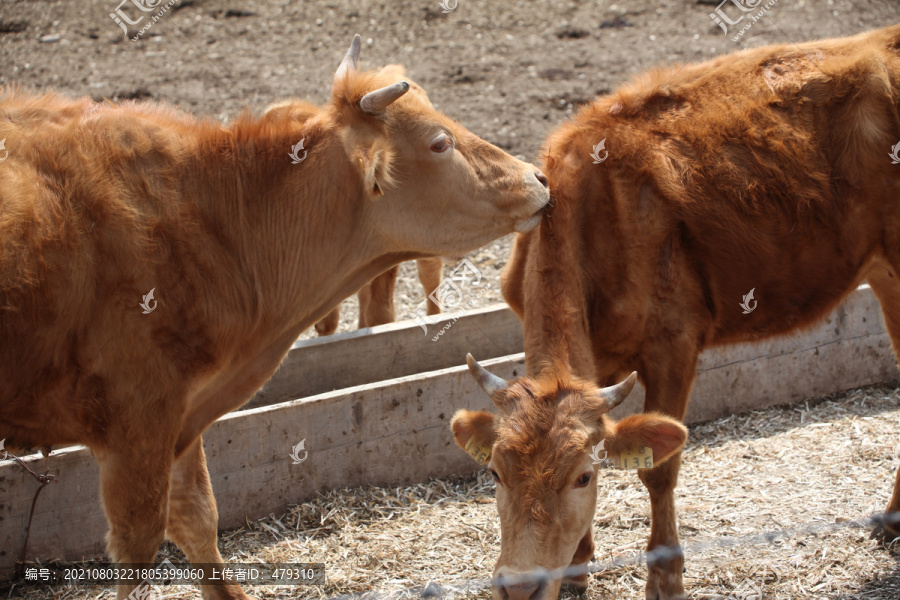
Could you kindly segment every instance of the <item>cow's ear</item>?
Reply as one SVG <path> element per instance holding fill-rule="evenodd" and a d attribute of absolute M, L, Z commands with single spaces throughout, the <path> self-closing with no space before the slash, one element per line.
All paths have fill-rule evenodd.
<path fill-rule="evenodd" d="M 658 414 L 651 413 L 628 416 L 617 424 L 606 418 L 607 431 L 606 444 L 607 456 L 618 464 L 623 454 L 636 455 L 642 446 L 652 449 L 653 462 L 654 466 L 664 462 L 683 447 L 687 438 L 687 431 L 683 424 L 669 417 Z"/>
<path fill-rule="evenodd" d="M 394 179 L 392 173 L 392 168 L 394 157 L 394 153 L 389 144 L 383 140 L 377 140 L 366 146 L 356 148 L 354 152 L 355 163 L 358 168 L 366 190 L 370 197 L 379 197 L 394 186 Z"/>
<path fill-rule="evenodd" d="M 483 465 L 490 461 L 491 453 L 496 436 L 494 428 L 494 414 L 482 411 L 468 411 L 463 409 L 458 411 L 451 421 L 451 427 L 456 443 L 478 462 Z"/>

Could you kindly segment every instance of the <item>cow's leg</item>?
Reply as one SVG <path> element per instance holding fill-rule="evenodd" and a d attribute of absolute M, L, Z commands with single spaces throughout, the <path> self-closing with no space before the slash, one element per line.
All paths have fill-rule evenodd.
<path fill-rule="evenodd" d="M 202 438 L 198 437 L 174 463 L 169 494 L 169 509 L 165 535 L 180 547 L 192 564 L 222 565 L 223 561 L 217 547 L 217 531 L 218 519 L 216 502 L 213 494 L 202 445 Z M 204 598 L 218 600 L 244 599 L 248 598 L 237 584 L 210 583 L 204 581 L 201 588 Z"/>
<path fill-rule="evenodd" d="M 372 302 L 372 292 L 369 282 L 357 291 L 357 296 L 359 309 L 358 324 L 358 328 L 363 328 L 368 326 L 368 314 L 370 305 Z"/>
<path fill-rule="evenodd" d="M 637 471 L 640 478 L 649 491 L 651 506 L 651 531 L 647 551 L 656 551 L 648 561 L 648 576 L 646 594 L 647 600 L 673 600 L 685 598 L 682 577 L 685 559 L 681 553 L 678 535 L 674 492 L 681 463 L 681 451 L 662 464 L 650 469 Z M 653 356 L 645 356 L 643 364 L 646 393 L 644 407 L 645 412 L 660 412 L 679 420 L 683 420 L 696 371 L 698 350 L 684 343 L 684 347 L 674 347 L 668 346 Z"/>
<path fill-rule="evenodd" d="M 359 328 L 369 327 L 394 322 L 395 318 L 394 299 L 394 290 L 400 266 L 396 265 L 376 277 L 365 286 L 359 290 L 358 295 L 360 309 L 359 314 Z"/>
<path fill-rule="evenodd" d="M 900 267 L 900 259 L 889 264 L 881 262 L 874 265 L 867 274 L 867 280 L 880 303 L 886 327 L 891 338 L 895 355 L 900 355 L 900 268 L 892 268 L 896 266 Z M 900 468 L 895 477 L 893 494 L 886 510 L 885 520 L 876 529 L 873 533 L 886 541 L 890 541 L 900 536 L 900 502 Z"/>
<path fill-rule="evenodd" d="M 442 280 L 443 260 L 439 257 L 422 258 L 416 261 L 419 280 L 424 289 L 427 301 L 427 315 L 433 315 L 441 313 L 440 307 L 432 300 L 431 295 L 439 286 Z"/>
<path fill-rule="evenodd" d="M 340 305 L 337 305 L 331 312 L 314 325 L 316 331 L 319 336 L 323 336 L 332 335 L 337 329 L 339 325 L 340 315 Z"/>
<path fill-rule="evenodd" d="M 169 477 L 171 466 L 171 452 L 162 451 L 157 445 L 140 446 L 137 439 L 120 439 L 117 443 L 108 445 L 120 449 L 114 453 L 104 449 L 96 452 L 100 468 L 100 482 L 102 503 L 110 528 L 107 537 L 108 552 L 115 563 L 127 563 L 149 565 L 153 563 L 159 546 L 163 540 L 166 520 Z M 135 580 L 128 583 L 122 582 L 117 586 L 117 599 L 127 598 L 140 581 Z"/>

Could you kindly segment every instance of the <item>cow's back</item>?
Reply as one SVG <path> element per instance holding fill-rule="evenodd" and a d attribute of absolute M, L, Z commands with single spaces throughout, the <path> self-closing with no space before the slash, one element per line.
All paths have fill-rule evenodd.
<path fill-rule="evenodd" d="M 39 98 L 9 91 L 0 100 L 0 139 L 5 138 L 8 157 L 0 166 L 0 429 L 11 445 L 71 442 L 67 424 L 58 419 L 38 424 L 41 415 L 59 414 L 60 404 L 65 404 L 72 430 L 102 430 L 103 406 L 109 399 L 111 380 L 103 375 L 118 367 L 126 370 L 150 338 L 146 323 L 133 319 L 141 316 L 140 300 L 151 289 L 140 280 L 155 273 L 171 256 L 171 237 L 178 232 L 168 225 L 184 217 L 176 196 L 177 183 L 173 168 L 179 147 L 177 126 L 168 134 L 160 124 L 151 124 L 153 107 L 144 109 L 107 106 L 86 100 L 71 101 L 51 95 Z"/>
<path fill-rule="evenodd" d="M 713 324 L 705 343 L 726 342 L 784 332 L 817 319 L 859 280 L 861 270 L 884 241 L 900 243 L 893 232 L 900 232 L 897 197 L 900 175 L 887 156 L 893 143 L 900 139 L 897 102 L 900 97 L 900 26 L 845 39 L 748 50 L 700 64 L 652 72 L 588 107 L 547 141 L 547 171 L 560 203 L 572 203 L 582 234 L 583 271 L 589 282 L 595 329 L 613 337 L 638 335 L 647 326 L 646 299 L 664 290 L 710 316 Z M 752 288 L 763 310 L 745 316 L 737 305 Z M 600 165 L 590 158 L 590 149 L 603 138 L 609 155 Z"/>

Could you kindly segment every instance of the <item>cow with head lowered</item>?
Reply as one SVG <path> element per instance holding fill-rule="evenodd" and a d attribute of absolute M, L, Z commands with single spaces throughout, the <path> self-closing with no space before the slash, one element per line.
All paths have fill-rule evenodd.
<path fill-rule="evenodd" d="M 174 541 L 192 563 L 222 564 L 216 543 L 217 513 L 200 436 L 214 420 L 243 404 L 273 374 L 299 334 L 367 282 L 401 260 L 465 253 L 503 235 L 536 227 L 549 197 L 546 179 L 535 167 L 513 158 L 434 109 L 422 88 L 403 78 L 399 66 L 368 73 L 358 70 L 358 35 L 334 77 L 330 102 L 323 108 L 300 102 L 281 103 L 257 119 L 245 114 L 228 125 L 202 120 L 160 104 L 131 102 L 118 105 L 7 90 L 0 94 L 0 139 L 5 139 L 8 156 L 0 166 L 0 435 L 8 450 L 71 444 L 86 444 L 99 461 L 102 503 L 109 523 L 108 550 L 116 563 L 151 563 L 164 537 Z M 234 581 L 203 580 L 204 598 L 246 598 Z M 118 598 L 128 597 L 136 581 L 118 585 Z"/>
<path fill-rule="evenodd" d="M 528 376 L 509 383 L 492 377 L 473 363 L 473 372 L 498 407 L 497 413 L 459 411 L 451 424 L 458 444 L 485 454 L 496 479 L 502 538 L 493 596 L 500 600 L 545 600 L 555 598 L 564 575 L 575 572 L 577 585 L 586 585 L 585 569 L 565 570 L 588 562 L 594 546 L 591 527 L 597 471 L 588 453 L 602 440 L 608 453 L 630 455 L 643 447 L 649 463 L 637 473 L 649 492 L 651 519 L 646 599 L 685 599 L 674 498 L 685 434 L 679 423 L 684 417 L 700 354 L 705 348 L 787 334 L 821 319 L 864 280 L 879 299 L 895 352 L 900 345 L 900 172 L 889 155 L 900 136 L 900 25 L 848 38 L 745 50 L 704 63 L 650 72 L 586 107 L 546 141 L 544 160 L 554 200 L 539 229 L 519 235 L 502 281 L 504 297 L 524 322 Z M 646 389 L 644 413 L 615 423 L 605 413 L 628 391 L 635 370 Z M 900 473 L 880 533 L 892 537 L 899 533 Z M 546 574 L 536 579 L 520 576 L 537 571 Z"/>

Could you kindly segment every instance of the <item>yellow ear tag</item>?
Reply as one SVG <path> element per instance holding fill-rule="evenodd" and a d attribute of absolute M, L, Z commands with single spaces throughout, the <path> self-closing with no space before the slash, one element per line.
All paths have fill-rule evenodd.
<path fill-rule="evenodd" d="M 465 449 L 469 455 L 473 457 L 479 464 L 483 465 L 489 462 L 491 456 L 492 448 L 491 446 L 485 446 L 476 441 L 475 436 L 471 436 L 465 446 Z"/>
<path fill-rule="evenodd" d="M 641 446 L 636 449 L 624 452 L 619 454 L 620 465 L 622 469 L 651 469 L 654 464 L 652 447 Z"/>

